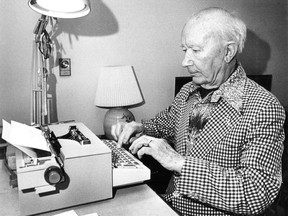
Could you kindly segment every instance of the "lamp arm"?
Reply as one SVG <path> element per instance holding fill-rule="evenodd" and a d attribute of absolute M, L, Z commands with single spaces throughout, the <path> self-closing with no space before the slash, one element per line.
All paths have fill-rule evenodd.
<path fill-rule="evenodd" d="M 35 123 L 41 125 L 46 123 L 46 116 L 48 116 L 47 97 L 47 81 L 48 73 L 47 60 L 50 56 L 52 47 L 52 42 L 49 35 L 46 30 L 47 25 L 49 22 L 50 17 L 46 16 L 47 15 L 42 15 L 40 19 L 37 22 L 33 32 L 35 35 L 35 44 L 42 56 L 40 63 L 40 69 L 34 69 L 33 78 L 35 80 L 37 80 L 37 85 L 36 82 L 32 88 L 32 107 L 33 105 L 32 114 L 32 119 L 31 123 Z M 52 22 L 52 18 L 51 17 L 52 28 L 55 27 Z M 35 61 L 39 60 L 37 56 L 36 57 Z"/>

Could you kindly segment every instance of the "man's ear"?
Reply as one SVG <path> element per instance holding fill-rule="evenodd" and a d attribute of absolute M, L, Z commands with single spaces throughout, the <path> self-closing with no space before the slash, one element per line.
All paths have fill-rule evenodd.
<path fill-rule="evenodd" d="M 232 59 L 236 56 L 238 48 L 235 42 L 231 41 L 227 43 L 226 46 L 225 56 L 224 59 L 226 63 L 230 63 Z"/>

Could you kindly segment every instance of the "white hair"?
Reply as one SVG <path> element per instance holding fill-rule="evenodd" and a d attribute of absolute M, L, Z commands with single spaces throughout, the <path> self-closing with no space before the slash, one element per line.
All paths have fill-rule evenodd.
<path fill-rule="evenodd" d="M 229 42 L 233 41 L 238 47 L 238 52 L 241 53 L 243 49 L 246 38 L 246 26 L 244 22 L 239 18 L 235 15 L 222 8 L 212 7 L 213 8 L 208 8 L 200 11 L 192 16 L 187 23 L 191 24 L 199 21 L 204 25 L 209 25 L 209 31 L 212 35 L 217 36 L 219 40 L 221 40 L 225 42 Z"/>

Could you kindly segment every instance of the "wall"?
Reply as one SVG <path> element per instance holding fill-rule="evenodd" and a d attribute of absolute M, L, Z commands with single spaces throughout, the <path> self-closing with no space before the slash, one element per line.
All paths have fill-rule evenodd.
<path fill-rule="evenodd" d="M 169 105 L 173 99 L 174 85 L 174 77 L 187 75 L 181 64 L 183 56 L 180 46 L 180 32 L 186 20 L 194 11 L 209 6 L 220 6 L 231 10 L 235 10 L 246 23 L 249 30 L 245 53 L 241 59 L 249 74 L 273 74 L 273 80 L 272 91 L 284 105 L 288 105 L 286 69 L 288 65 L 287 56 L 287 4 L 285 0 L 192 0 L 156 0 L 135 1 L 129 0 L 91 0 L 92 11 L 88 16 L 77 19 L 60 19 L 55 33 L 53 37 L 54 45 L 50 63 L 50 93 L 54 93 L 55 112 L 53 114 L 54 119 L 60 121 L 73 119 L 83 122 L 97 134 L 103 133 L 102 126 L 103 117 L 106 110 L 94 106 L 94 98 L 99 71 L 102 66 L 109 65 L 129 64 L 133 65 L 145 99 L 145 104 L 131 109 L 137 120 L 149 118 Z M 26 0 L 11 0 L 8 4 L 1 0 L 0 19 L 0 118 L 8 121 L 13 120 L 29 124 L 30 120 L 30 87 L 33 46 L 33 29 L 40 15 L 30 9 Z M 72 77 L 59 77 L 58 57 L 72 58 Z"/>

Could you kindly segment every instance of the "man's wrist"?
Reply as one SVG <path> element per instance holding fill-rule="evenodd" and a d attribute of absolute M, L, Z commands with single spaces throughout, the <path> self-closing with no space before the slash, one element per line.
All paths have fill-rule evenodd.
<path fill-rule="evenodd" d="M 178 173 L 180 175 L 185 162 L 185 158 L 181 156 L 180 156 L 178 160 L 176 161 L 175 166 L 175 170 L 174 171 Z"/>
<path fill-rule="evenodd" d="M 144 135 L 146 134 L 146 129 L 143 123 L 141 123 L 141 132 L 140 133 Z"/>

